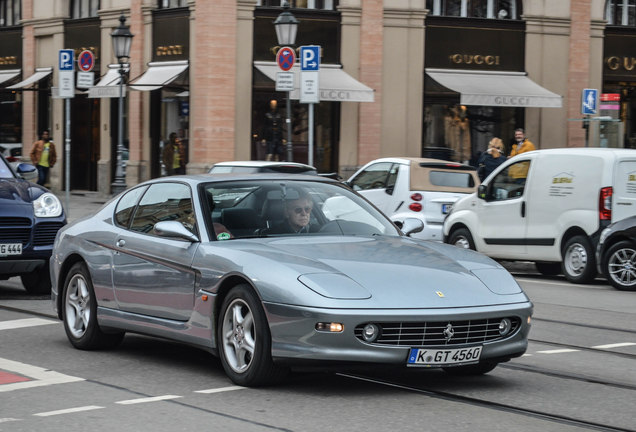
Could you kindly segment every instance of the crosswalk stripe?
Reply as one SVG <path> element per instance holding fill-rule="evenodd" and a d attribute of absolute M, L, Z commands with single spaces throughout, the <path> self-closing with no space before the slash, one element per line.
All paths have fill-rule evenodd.
<path fill-rule="evenodd" d="M 196 393 L 209 394 L 213 393 L 217 393 L 229 391 L 245 389 L 247 387 L 237 386 L 227 386 L 229 387 L 216 388 L 201 390 L 193 391 Z"/>
<path fill-rule="evenodd" d="M 580 350 L 572 349 L 558 349 L 554 350 L 549 350 L 537 351 L 537 353 L 548 354 L 557 354 L 564 353 L 577 352 Z"/>
<path fill-rule="evenodd" d="M 33 414 L 34 416 L 45 417 L 57 415 L 67 414 L 71 413 L 87 411 L 105 408 L 101 406 L 84 406 L 82 407 L 78 407 L 72 408 L 53 411 L 38 413 Z"/>
<path fill-rule="evenodd" d="M 636 343 L 628 342 L 624 342 L 626 343 L 618 343 L 603 345 L 594 346 L 591 348 L 600 349 L 608 349 L 621 347 L 632 346 L 636 345 Z"/>
<path fill-rule="evenodd" d="M 44 325 L 57 324 L 59 321 L 37 318 L 27 318 L 23 319 L 4 321 L 0 321 L 0 330 L 6 330 L 13 329 L 30 327 Z"/>
<path fill-rule="evenodd" d="M 144 403 L 154 402 L 158 401 L 175 399 L 183 396 L 175 395 L 163 395 L 165 396 L 160 396 L 125 400 L 115 402 L 115 403 L 125 405 Z"/>

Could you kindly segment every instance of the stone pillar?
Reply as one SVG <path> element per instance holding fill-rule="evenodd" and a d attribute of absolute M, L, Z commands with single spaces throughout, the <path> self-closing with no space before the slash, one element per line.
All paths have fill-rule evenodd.
<path fill-rule="evenodd" d="M 237 4 L 235 0 L 197 1 L 194 21 L 191 27 L 190 101 L 191 105 L 190 130 L 190 161 L 187 171 L 193 173 L 207 172 L 214 162 L 234 159 L 236 134 L 236 106 L 237 62 L 233 60 L 237 54 Z M 249 129 L 249 123 L 241 126 Z"/>
<path fill-rule="evenodd" d="M 253 58 L 253 41 L 254 11 L 256 4 L 256 0 L 237 0 L 237 44 L 237 58 L 235 95 L 236 105 L 234 145 L 234 160 L 250 160 L 253 142 L 251 130 L 252 116 L 252 92 Z"/>

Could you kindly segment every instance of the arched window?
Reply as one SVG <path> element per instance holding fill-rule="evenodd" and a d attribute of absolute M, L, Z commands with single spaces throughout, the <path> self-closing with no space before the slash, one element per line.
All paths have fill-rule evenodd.
<path fill-rule="evenodd" d="M 99 0 L 72 0 L 71 3 L 71 12 L 70 10 L 71 19 L 79 19 L 83 18 L 98 17 L 97 13 L 99 8 Z"/>
<path fill-rule="evenodd" d="M 606 4 L 605 15 L 608 25 L 627 26 L 636 26 L 636 0 L 608 0 Z"/>
<path fill-rule="evenodd" d="M 477 18 L 498 19 L 505 19 L 520 20 L 522 12 L 521 7 L 521 0 L 427 0 L 426 5 L 430 15 L 437 16 L 451 16 Z"/>

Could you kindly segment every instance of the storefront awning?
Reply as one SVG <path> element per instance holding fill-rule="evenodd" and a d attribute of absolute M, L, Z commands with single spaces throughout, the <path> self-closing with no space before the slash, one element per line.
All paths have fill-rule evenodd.
<path fill-rule="evenodd" d="M 0 70 L 0 84 L 11 80 L 18 76 L 21 72 L 21 69 L 12 69 L 10 70 Z"/>
<path fill-rule="evenodd" d="M 368 87 L 360 82 L 343 70 L 341 65 L 327 64 L 321 64 L 319 74 L 320 100 L 325 101 L 350 102 L 374 102 L 374 90 Z M 274 62 L 255 61 L 254 66 L 271 80 L 276 81 L 276 74 L 281 71 L 278 65 Z M 294 89 L 290 94 L 290 98 L 295 100 L 299 99 L 300 93 L 300 68 L 296 63 L 291 70 L 294 74 Z"/>
<path fill-rule="evenodd" d="M 106 98 L 119 97 L 120 71 L 119 73 L 120 65 L 118 64 L 108 64 L 108 70 L 104 76 L 102 76 L 99 82 L 88 90 L 88 98 Z M 128 64 L 124 64 L 124 70 L 127 74 L 129 68 Z"/>
<path fill-rule="evenodd" d="M 187 59 L 182 61 L 160 62 L 152 62 L 148 63 L 148 68 L 142 75 L 131 82 L 130 88 L 135 90 L 146 91 L 156 90 L 172 82 L 183 72 L 188 68 L 188 63 Z"/>
<path fill-rule="evenodd" d="M 38 82 L 42 79 L 48 76 L 52 73 L 53 69 L 52 67 L 44 67 L 42 68 L 36 68 L 34 73 L 26 79 L 14 85 L 7 87 L 9 89 L 19 89 L 28 87 Z"/>
<path fill-rule="evenodd" d="M 460 93 L 460 105 L 469 105 L 511 107 L 562 107 L 562 96 L 548 90 L 534 82 L 524 72 L 501 72 L 466 70 L 432 69 L 427 67 L 426 72 L 428 76 L 447 88 Z"/>

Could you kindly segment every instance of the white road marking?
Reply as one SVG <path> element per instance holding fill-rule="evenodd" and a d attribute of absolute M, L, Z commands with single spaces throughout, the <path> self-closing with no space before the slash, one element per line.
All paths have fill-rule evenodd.
<path fill-rule="evenodd" d="M 35 416 L 45 417 L 73 413 L 87 411 L 105 408 L 101 406 L 84 406 L 82 407 L 78 407 L 60 410 L 45 412 L 33 414 Z"/>
<path fill-rule="evenodd" d="M 534 355 L 532 354 L 524 353 L 522 356 L 523 357 L 529 357 Z"/>
<path fill-rule="evenodd" d="M 0 392 L 6 392 L 14 390 L 35 387 L 74 382 L 80 381 L 84 381 L 85 379 L 62 374 L 57 372 L 31 365 L 2 358 L 0 358 L 0 370 L 12 372 L 31 378 L 33 381 L 20 382 L 0 385 Z"/>
<path fill-rule="evenodd" d="M 163 395 L 165 396 L 160 396 L 144 398 L 135 399 L 119 401 L 114 403 L 125 405 L 154 402 L 157 401 L 169 400 L 184 397 L 177 395 Z"/>
<path fill-rule="evenodd" d="M 37 318 L 26 318 L 28 319 L 23 319 L 4 321 L 0 321 L 0 330 L 6 330 L 13 329 L 30 327 L 44 325 L 57 324 L 59 321 Z"/>
<path fill-rule="evenodd" d="M 20 419 L 12 418 L 0 418 L 0 423 L 4 423 L 16 421 L 20 421 Z"/>
<path fill-rule="evenodd" d="M 247 387 L 237 386 L 231 386 L 227 387 L 217 388 L 201 390 L 193 391 L 196 393 L 200 393 L 207 394 L 224 392 L 229 391 L 245 389 Z"/>
<path fill-rule="evenodd" d="M 619 343 L 603 345 L 594 346 L 591 348 L 600 349 L 608 349 L 615 348 L 619 347 L 632 346 L 636 345 L 636 343 L 628 342 L 624 342 L 626 343 Z"/>
<path fill-rule="evenodd" d="M 572 349 L 558 349 L 554 350 L 549 350 L 537 351 L 537 353 L 548 354 L 557 354 L 564 353 L 577 352 L 580 350 Z"/>

